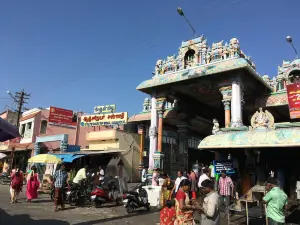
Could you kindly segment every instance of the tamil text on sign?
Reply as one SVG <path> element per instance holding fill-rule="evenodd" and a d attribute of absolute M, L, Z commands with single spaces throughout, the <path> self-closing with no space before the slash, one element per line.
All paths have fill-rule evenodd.
<path fill-rule="evenodd" d="M 116 109 L 116 105 L 107 105 L 103 106 L 98 106 L 94 107 L 94 113 L 97 114 L 102 114 L 111 113 L 115 113 Z"/>
<path fill-rule="evenodd" d="M 63 108 L 50 107 L 49 122 L 50 123 L 52 123 L 56 125 L 65 125 L 75 127 L 77 122 L 76 123 L 76 119 L 74 122 L 74 114 L 72 110 L 62 109 Z"/>
<path fill-rule="evenodd" d="M 293 119 L 300 118 L 300 83 L 294 83 L 296 84 L 291 84 L 287 85 L 287 93 L 289 108 L 290 114 L 290 118 Z"/>
<path fill-rule="evenodd" d="M 234 171 L 233 162 L 229 160 L 227 161 L 214 161 L 215 172 L 216 174 L 220 174 L 224 171 L 226 171 L 226 173 L 234 173 L 235 169 Z"/>
<path fill-rule="evenodd" d="M 123 112 L 119 113 L 115 113 L 99 115 L 91 115 L 83 116 L 81 122 L 81 126 L 86 127 L 99 126 L 118 125 L 126 124 L 128 120 L 128 113 L 126 112 Z"/>

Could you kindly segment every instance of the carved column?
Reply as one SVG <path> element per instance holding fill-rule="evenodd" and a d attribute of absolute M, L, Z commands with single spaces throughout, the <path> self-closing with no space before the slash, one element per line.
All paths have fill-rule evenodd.
<path fill-rule="evenodd" d="M 149 170 L 153 170 L 154 166 L 154 162 L 153 155 L 155 152 L 157 148 L 157 117 L 156 102 L 157 102 L 155 97 L 152 97 L 151 102 L 151 121 L 149 131 L 150 144 L 149 149 Z"/>
<path fill-rule="evenodd" d="M 140 136 L 140 151 L 139 164 L 140 176 L 144 166 L 143 161 L 144 144 L 145 142 L 145 129 L 144 125 L 139 125 L 138 128 L 138 133 Z"/>
<path fill-rule="evenodd" d="M 220 92 L 222 93 L 223 99 L 222 101 L 224 105 L 225 117 L 225 126 L 226 128 L 230 127 L 231 119 L 231 107 L 230 107 L 232 95 L 232 86 L 228 86 L 220 88 Z"/>
<path fill-rule="evenodd" d="M 186 122 L 186 124 L 183 124 L 177 125 L 178 129 L 179 139 L 179 154 L 181 155 L 180 159 L 180 170 L 182 170 L 183 171 L 188 169 L 188 150 L 189 146 L 188 145 L 189 135 L 190 129 L 189 131 L 189 126 Z"/>
<path fill-rule="evenodd" d="M 37 141 L 35 144 L 34 142 L 34 155 L 36 155 L 40 154 L 40 145 Z"/>
<path fill-rule="evenodd" d="M 163 139 L 163 117 L 165 109 L 166 99 L 167 98 L 158 98 L 156 104 L 157 102 L 156 107 L 158 114 L 158 131 L 157 136 L 158 134 L 157 141 L 157 151 L 153 154 L 154 164 L 154 168 L 159 168 L 163 169 L 163 161 L 164 155 L 162 151 Z"/>
<path fill-rule="evenodd" d="M 232 81 L 232 89 L 231 108 L 231 127 L 239 127 L 243 126 L 242 119 L 242 99 L 241 86 L 241 82 L 236 80 Z"/>

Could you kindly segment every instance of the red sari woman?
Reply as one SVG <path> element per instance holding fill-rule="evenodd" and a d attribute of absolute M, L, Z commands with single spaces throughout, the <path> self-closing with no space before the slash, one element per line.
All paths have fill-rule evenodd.
<path fill-rule="evenodd" d="M 31 171 L 29 175 L 28 173 L 27 184 L 27 188 L 26 192 L 27 202 L 31 202 L 32 199 L 36 199 L 38 196 L 38 190 L 40 183 L 38 180 L 37 168 L 34 165 L 31 169 Z"/>
<path fill-rule="evenodd" d="M 17 203 L 17 201 L 19 194 L 22 189 L 23 183 L 23 173 L 21 172 L 19 167 L 17 167 L 15 171 L 11 175 L 11 203 Z"/>
<path fill-rule="evenodd" d="M 183 180 L 182 180 L 179 187 L 180 187 L 176 194 L 175 203 L 176 219 L 174 225 L 193 225 L 195 224 L 193 215 L 194 211 L 198 209 L 199 206 L 191 205 L 190 199 L 189 198 L 189 194 L 188 194 L 190 189 L 191 183 L 189 180 L 185 179 Z"/>

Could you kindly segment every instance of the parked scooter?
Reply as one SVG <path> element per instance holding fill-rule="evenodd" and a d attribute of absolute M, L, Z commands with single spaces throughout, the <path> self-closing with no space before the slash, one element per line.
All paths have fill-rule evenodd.
<path fill-rule="evenodd" d="M 7 174 L 2 174 L 0 177 L 0 184 L 3 185 L 10 185 L 11 181 L 11 177 Z"/>
<path fill-rule="evenodd" d="M 127 193 L 123 195 L 123 203 L 126 209 L 126 211 L 128 214 L 132 213 L 137 209 L 141 208 L 145 208 L 148 211 L 150 211 L 150 205 L 148 201 L 148 195 L 145 189 L 143 187 L 142 189 L 142 184 L 140 184 L 132 190 Z"/>
<path fill-rule="evenodd" d="M 117 177 L 114 178 L 116 179 L 111 179 L 107 181 L 102 182 L 100 185 L 101 186 L 95 186 L 92 192 L 91 193 L 91 200 L 94 201 L 95 205 L 95 207 L 101 207 L 103 204 L 111 202 L 115 202 L 117 204 L 115 205 L 120 205 L 122 203 L 122 199 L 120 195 L 120 193 L 117 182 Z"/>

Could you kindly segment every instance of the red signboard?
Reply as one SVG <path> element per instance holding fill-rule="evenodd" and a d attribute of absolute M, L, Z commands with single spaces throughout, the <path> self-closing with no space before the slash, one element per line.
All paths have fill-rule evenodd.
<path fill-rule="evenodd" d="M 291 120 L 292 119 L 300 118 L 300 83 L 294 83 L 296 84 L 291 84 L 287 85 L 287 94 L 289 106 L 290 116 Z"/>
<path fill-rule="evenodd" d="M 71 110 L 61 109 L 63 108 L 50 107 L 50 112 L 48 122 L 60 125 L 76 126 L 76 122 L 73 122 L 73 111 Z"/>

